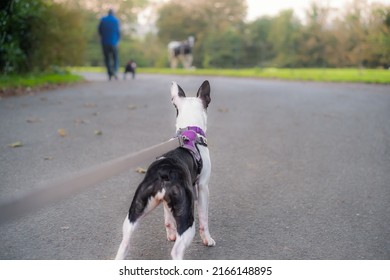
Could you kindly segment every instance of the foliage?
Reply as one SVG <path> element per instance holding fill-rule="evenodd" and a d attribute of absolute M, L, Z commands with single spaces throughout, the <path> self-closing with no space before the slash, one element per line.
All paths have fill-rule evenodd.
<path fill-rule="evenodd" d="M 214 1 L 197 1 L 197 5 L 188 5 L 185 1 L 171 0 L 161 7 L 157 23 L 158 31 L 157 37 L 165 44 L 171 40 L 182 40 L 193 34 L 196 39 L 194 54 L 194 66 L 206 68 L 211 67 L 234 68 L 261 66 L 292 67 L 389 67 L 390 55 L 390 7 L 382 4 L 369 4 L 363 0 L 351 0 L 342 10 L 335 10 L 319 1 L 313 1 L 306 12 L 306 17 L 304 21 L 296 17 L 292 10 L 286 10 L 273 17 L 262 17 L 250 22 L 244 22 L 245 8 L 244 1 Z"/>
<path fill-rule="evenodd" d="M 125 39 L 121 44 L 121 48 L 120 57 L 122 57 L 123 65 L 129 60 L 134 60 L 139 67 L 151 66 L 158 67 L 166 67 L 168 64 L 167 52 L 165 50 L 165 45 L 164 47 L 155 35 L 151 34 L 147 34 L 142 40 L 130 39 Z"/>
<path fill-rule="evenodd" d="M 0 70 L 5 73 L 27 70 L 28 66 L 27 63 L 28 51 L 29 53 L 28 47 L 29 43 L 34 39 L 31 30 L 31 22 L 36 14 L 37 15 L 42 3 L 41 0 L 25 2 L 19 1 L 8 0 L 2 2 L 0 12 L 0 58 Z"/>
<path fill-rule="evenodd" d="M 195 37 L 194 58 L 194 65 L 198 68 L 288 67 L 292 68 L 305 67 L 348 67 L 373 68 L 390 66 L 390 7 L 382 4 L 369 4 L 364 0 L 351 0 L 343 9 L 336 11 L 320 1 L 314 1 L 306 11 L 306 19 L 299 19 L 292 10 L 285 10 L 272 17 L 261 17 L 251 22 L 245 22 L 246 2 L 241 0 L 173 0 L 162 2 L 156 11 L 157 19 L 156 24 L 157 32 L 140 37 L 136 33 L 136 21 L 138 13 L 149 4 L 149 0 L 90 0 L 86 1 L 72 0 L 3 0 L 0 5 L 0 72 L 5 74 L 48 70 L 54 65 L 61 66 L 74 65 L 103 66 L 102 53 L 97 28 L 100 17 L 106 14 L 109 8 L 113 8 L 121 22 L 122 34 L 119 46 L 120 56 L 120 65 L 124 66 L 129 59 L 135 60 L 140 67 L 168 67 L 167 44 L 173 40 L 183 40 L 191 35 Z"/>
<path fill-rule="evenodd" d="M 244 51 L 244 58 L 242 61 L 244 67 L 257 66 L 262 67 L 270 63 L 274 56 L 273 46 L 268 39 L 270 36 L 273 19 L 269 17 L 262 17 L 252 22 L 247 24 L 246 28 L 247 30 L 245 38 Z"/>
<path fill-rule="evenodd" d="M 304 67 L 327 66 L 327 57 L 332 56 L 331 52 L 331 48 L 329 48 L 330 42 L 330 34 L 326 27 L 330 12 L 330 8 L 319 6 L 317 2 L 312 2 L 311 6 L 306 12 L 306 25 L 301 32 L 299 39 L 299 50 L 297 59 Z"/>
<path fill-rule="evenodd" d="M 378 64 L 383 65 L 390 67 L 390 6 L 384 7 L 378 6 L 374 6 L 371 12 L 370 20 L 371 20 L 368 39 L 368 43 L 371 47 L 372 52 L 368 58 L 367 64 L 372 67 L 377 65 L 371 63 L 377 61 Z"/>
<path fill-rule="evenodd" d="M 67 6 L 50 1 L 38 0 L 7 0 L 4 6 L 0 13 L 1 18 L 0 70 L 4 73 L 15 73 L 47 70 L 50 66 L 55 65 L 59 66 L 77 64 L 82 62 L 84 47 L 84 42 L 81 13 L 77 10 L 71 8 Z"/>
<path fill-rule="evenodd" d="M 74 65 L 101 65 L 103 61 L 97 27 L 100 18 L 111 8 L 115 10 L 122 23 L 122 36 L 121 53 L 126 57 L 135 48 L 140 48 L 140 44 L 136 44 L 131 37 L 138 12 L 149 1 L 145 0 L 129 0 L 125 1 L 107 0 L 91 0 L 87 1 L 69 0 L 7 0 L 1 3 L 0 18 L 0 71 L 5 74 L 10 73 L 21 73 L 45 71 L 53 65 L 61 66 Z M 148 64 L 153 62 L 144 56 L 138 55 L 137 59 Z"/>
<path fill-rule="evenodd" d="M 83 62 L 83 57 L 85 44 L 85 40 L 83 36 L 83 20 L 81 12 L 69 8 L 65 6 L 53 3 L 49 3 L 42 11 L 42 16 L 38 18 L 34 21 L 32 31 L 35 37 L 35 39 L 31 46 L 34 51 L 31 55 L 31 61 L 33 69 L 36 65 L 39 70 L 45 70 L 54 65 L 62 66 L 79 64 Z"/>
<path fill-rule="evenodd" d="M 157 35 L 160 40 L 165 46 L 172 40 L 183 40 L 191 35 L 195 37 L 194 64 L 203 67 L 223 67 L 226 62 L 231 66 L 235 64 L 234 60 L 238 57 L 234 54 L 241 43 L 241 36 L 237 35 L 243 23 L 246 12 L 246 5 L 245 1 L 237 0 L 228 0 L 224 1 L 214 0 L 191 0 L 187 1 L 173 0 L 161 7 L 156 25 L 159 31 Z M 221 63 L 223 59 L 225 63 Z"/>
<path fill-rule="evenodd" d="M 130 24 L 136 21 L 137 15 L 148 2 L 148 0 L 120 0 L 122 1 L 114 0 L 90 0 L 86 1 L 74 0 L 54 0 L 58 3 L 65 4 L 73 8 L 90 12 L 91 14 L 95 15 L 95 20 L 107 13 L 111 8 L 121 21 Z"/>
<path fill-rule="evenodd" d="M 91 0 L 87 1 L 69 0 L 57 0 L 73 7 L 77 7 L 83 13 L 84 23 L 83 21 L 84 30 L 83 34 L 86 41 L 85 55 L 82 65 L 95 66 L 99 66 L 103 65 L 103 59 L 99 36 L 97 30 L 98 23 L 101 17 L 106 15 L 109 9 L 113 9 L 115 16 L 119 18 L 121 27 L 121 40 L 119 46 L 119 56 L 120 64 L 123 65 L 130 59 L 137 61 L 137 63 L 142 65 L 146 62 L 150 66 L 154 61 L 153 57 L 148 55 L 148 51 L 142 54 L 143 50 L 148 50 L 149 45 L 145 45 L 140 41 L 135 40 L 134 38 L 137 15 L 148 2 L 147 0 L 129 0 L 125 1 L 109 0 Z M 151 46 L 156 46 L 156 41 L 155 43 Z"/>
<path fill-rule="evenodd" d="M 204 48 L 210 51 L 204 56 L 202 66 L 205 68 L 221 68 L 219 67 L 233 68 L 240 67 L 243 54 L 243 43 L 241 39 L 240 33 L 236 30 L 232 28 L 220 33 L 215 33 L 208 36 L 204 44 Z M 212 55 L 207 55 L 210 53 Z"/>
<path fill-rule="evenodd" d="M 296 19 L 292 10 L 285 10 L 273 19 L 268 37 L 268 40 L 272 43 L 273 49 L 276 55 L 273 60 L 275 66 L 293 67 L 298 64 L 296 56 L 298 51 L 298 37 L 302 29 L 299 20 Z"/>

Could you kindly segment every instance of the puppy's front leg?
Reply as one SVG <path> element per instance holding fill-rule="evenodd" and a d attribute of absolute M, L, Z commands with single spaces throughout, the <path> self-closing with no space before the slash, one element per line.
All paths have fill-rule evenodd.
<path fill-rule="evenodd" d="M 209 191 L 208 186 L 209 185 L 205 184 L 203 185 L 199 185 L 198 207 L 198 212 L 200 228 L 200 235 L 204 245 L 209 246 L 214 246 L 217 244 L 216 243 L 210 234 L 208 224 L 208 213 L 209 195 Z"/>

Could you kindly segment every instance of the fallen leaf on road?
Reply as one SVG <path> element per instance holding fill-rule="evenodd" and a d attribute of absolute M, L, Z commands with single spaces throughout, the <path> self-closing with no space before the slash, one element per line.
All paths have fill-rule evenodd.
<path fill-rule="evenodd" d="M 99 136 L 103 134 L 101 130 L 95 130 L 94 134 L 95 132 L 95 135 Z"/>
<path fill-rule="evenodd" d="M 21 147 L 23 146 L 22 142 L 18 141 L 13 143 L 12 143 L 7 146 L 14 148 Z"/>
<path fill-rule="evenodd" d="M 134 110 L 138 107 L 136 105 L 130 104 L 129 106 L 128 104 L 128 109 L 130 110 Z"/>
<path fill-rule="evenodd" d="M 59 129 L 58 132 L 59 136 L 64 137 L 68 136 L 67 135 L 67 133 L 65 129 Z"/>
<path fill-rule="evenodd" d="M 51 156 L 46 156 L 48 157 L 44 157 L 44 160 L 52 160 L 55 158 Z"/>
<path fill-rule="evenodd" d="M 90 122 L 88 120 L 80 119 L 75 119 L 74 122 L 76 124 L 86 124 Z"/>
<path fill-rule="evenodd" d="M 86 108 L 95 108 L 98 106 L 94 103 L 85 103 L 84 106 Z"/>
<path fill-rule="evenodd" d="M 225 107 L 222 107 L 218 108 L 218 111 L 222 113 L 225 113 L 229 111 L 229 109 Z"/>
<path fill-rule="evenodd" d="M 137 173 L 144 174 L 146 173 L 146 169 L 140 167 L 139 166 L 136 170 Z"/>
<path fill-rule="evenodd" d="M 41 122 L 41 119 L 34 117 L 26 119 L 27 124 L 28 123 L 32 123 Z"/>

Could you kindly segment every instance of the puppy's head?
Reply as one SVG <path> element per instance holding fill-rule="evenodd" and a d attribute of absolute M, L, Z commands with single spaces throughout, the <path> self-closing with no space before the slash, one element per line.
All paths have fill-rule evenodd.
<path fill-rule="evenodd" d="M 198 90 L 196 97 L 187 97 L 183 90 L 176 82 L 172 82 L 171 91 L 172 102 L 177 110 L 176 130 L 190 126 L 197 126 L 206 132 L 207 126 L 207 108 L 211 100 L 210 95 L 210 84 L 206 79 L 202 84 Z"/>

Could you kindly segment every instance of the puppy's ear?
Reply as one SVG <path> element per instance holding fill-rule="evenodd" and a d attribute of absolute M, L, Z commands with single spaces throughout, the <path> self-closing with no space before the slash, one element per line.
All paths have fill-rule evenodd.
<path fill-rule="evenodd" d="M 208 81 L 206 80 L 205 80 L 200 87 L 197 94 L 197 97 L 201 99 L 203 103 L 203 107 L 206 109 L 211 101 L 210 94 L 210 85 Z"/>
<path fill-rule="evenodd" d="M 172 82 L 171 89 L 171 91 L 172 103 L 176 104 L 178 100 L 178 98 L 186 97 L 186 96 L 183 90 L 176 82 Z"/>

